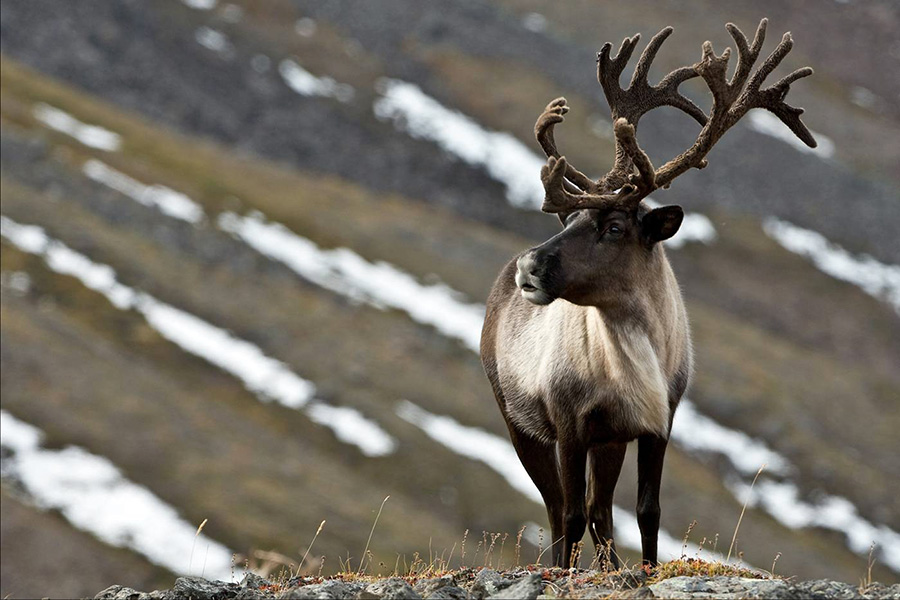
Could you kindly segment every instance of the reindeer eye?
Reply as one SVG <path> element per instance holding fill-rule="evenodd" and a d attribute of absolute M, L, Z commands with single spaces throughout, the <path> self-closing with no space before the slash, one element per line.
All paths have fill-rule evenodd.
<path fill-rule="evenodd" d="M 622 233 L 622 231 L 620 227 L 615 225 L 611 225 L 607 230 L 608 233 L 615 235 Z"/>

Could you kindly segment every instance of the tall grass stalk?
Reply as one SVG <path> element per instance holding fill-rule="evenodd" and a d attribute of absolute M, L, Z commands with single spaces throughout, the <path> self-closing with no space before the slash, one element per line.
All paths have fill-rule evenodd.
<path fill-rule="evenodd" d="M 737 523 L 729 549 L 726 559 L 727 564 L 730 560 L 737 536 L 747 505 L 751 499 L 753 486 L 754 486 L 758 478 L 768 464 L 764 463 L 759 469 L 754 478 L 748 491 L 747 498 L 744 503 Z"/>
<path fill-rule="evenodd" d="M 192 563 L 193 555 L 196 543 L 197 540 L 202 530 L 206 524 L 208 520 L 205 518 L 198 527 L 193 541 L 189 561 L 189 567 L 188 571 L 190 574 L 192 567 Z"/>
<path fill-rule="evenodd" d="M 367 540 L 367 543 L 362 556 L 360 560 L 360 564 L 356 574 L 359 575 L 362 573 L 362 569 L 369 547 L 375 529 L 378 521 L 383 510 L 385 504 L 390 497 L 390 495 L 386 496 L 381 505 L 377 514 L 371 530 Z"/>
<path fill-rule="evenodd" d="M 297 572 L 295 576 L 299 576 L 302 567 L 306 560 L 312 547 L 323 528 L 325 524 L 326 520 L 323 520 L 320 524 L 312 540 L 300 562 L 298 565 Z"/>

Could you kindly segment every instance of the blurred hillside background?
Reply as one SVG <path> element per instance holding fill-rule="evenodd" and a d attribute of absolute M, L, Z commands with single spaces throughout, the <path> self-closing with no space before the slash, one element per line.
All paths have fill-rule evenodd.
<path fill-rule="evenodd" d="M 787 129 L 766 113 L 748 115 L 713 150 L 707 170 L 687 174 L 654 200 L 681 204 L 691 215 L 668 249 L 693 321 L 697 376 L 677 419 L 663 480 L 663 556 L 678 555 L 691 524 L 688 554 L 726 553 L 744 500 L 752 498 L 736 541 L 746 563 L 778 573 L 859 581 L 875 541 L 873 577 L 890 584 L 900 577 L 900 465 L 897 440 L 900 413 L 900 9 L 893 0 L 716 2 L 379 1 L 95 0 L 6 0 L 0 5 L 2 200 L 2 513 L 1 597 L 93 594 L 114 582 L 140 589 L 169 588 L 175 573 L 230 578 L 232 557 L 262 566 L 261 550 L 298 562 L 323 519 L 327 521 L 303 569 L 333 573 L 344 560 L 357 567 L 378 508 L 389 494 L 370 548 L 375 573 L 441 553 L 458 565 L 466 529 L 465 564 L 485 563 L 482 531 L 508 533 L 502 559 L 509 565 L 516 534 L 525 524 L 522 561 L 536 560 L 545 513 L 514 455 L 476 353 L 483 305 L 494 277 L 509 258 L 559 231 L 555 217 L 539 213 L 541 155 L 531 128 L 547 101 L 564 94 L 573 110 L 557 133 L 562 152 L 593 176 L 608 171 L 613 153 L 609 112 L 595 78 L 595 53 L 605 42 L 676 27 L 654 64 L 653 78 L 697 59 L 707 38 L 721 51 L 731 41 L 723 25 L 732 20 L 750 36 L 762 16 L 770 17 L 766 54 L 790 30 L 796 47 L 770 80 L 809 64 L 817 74 L 793 85 L 788 102 L 806 108 L 804 120 L 820 142 L 817 151 L 798 146 Z M 644 117 L 639 137 L 657 166 L 692 143 L 699 127 L 683 114 L 663 108 Z M 637 559 L 634 456 L 631 452 L 617 491 L 617 537 L 624 556 Z M 708 109 L 705 88 L 692 80 L 681 89 Z M 748 497 L 748 485 L 763 462 L 768 466 Z"/>

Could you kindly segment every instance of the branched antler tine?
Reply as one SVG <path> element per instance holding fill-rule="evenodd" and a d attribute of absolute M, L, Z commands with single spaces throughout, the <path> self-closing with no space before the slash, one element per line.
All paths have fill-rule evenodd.
<path fill-rule="evenodd" d="M 654 36 L 645 48 L 640 57 L 632 77 L 629 88 L 641 83 L 647 84 L 650 67 L 658 52 L 661 46 L 674 30 L 670 25 L 663 29 Z"/>
<path fill-rule="evenodd" d="M 794 71 L 771 86 L 771 89 L 775 89 L 784 90 L 784 94 L 786 94 L 791 83 L 799 79 L 812 75 L 814 72 L 812 68 L 808 67 L 803 67 Z"/>
<path fill-rule="evenodd" d="M 568 109 L 565 105 L 565 99 L 561 97 L 550 102 L 541 114 L 535 124 L 534 129 L 535 137 L 547 156 L 553 156 L 558 158 L 559 155 L 556 146 L 553 132 L 555 124 L 562 122 L 564 119 L 563 115 Z"/>
<path fill-rule="evenodd" d="M 568 166 L 565 157 L 555 158 L 551 156 L 541 170 L 541 179 L 545 189 L 545 198 L 541 210 L 548 213 L 559 213 L 584 208 L 599 207 L 610 201 L 618 198 L 623 193 L 608 195 L 574 194 L 567 191 L 566 172 Z M 628 184 L 626 192 L 633 192 L 635 187 Z"/>
<path fill-rule="evenodd" d="M 801 120 L 800 116 L 805 110 L 797 107 L 792 107 L 782 102 L 773 106 L 764 106 L 769 110 L 790 128 L 792 132 L 808 146 L 812 148 L 817 147 L 817 142 L 809 130 Z"/>
<path fill-rule="evenodd" d="M 565 157 L 549 157 L 547 163 L 541 169 L 541 180 L 545 189 L 545 197 L 542 210 L 546 212 L 560 212 L 566 210 L 577 203 L 578 196 L 567 191 L 565 185 L 565 174 L 568 166 Z"/>
<path fill-rule="evenodd" d="M 734 40 L 737 48 L 740 55 L 745 56 L 750 55 L 750 49 L 746 37 L 740 29 L 733 23 L 726 23 L 726 28 Z"/>
<path fill-rule="evenodd" d="M 758 55 L 761 50 L 765 40 L 767 28 L 768 20 L 767 18 L 762 18 L 757 28 L 751 48 L 751 51 Z"/>
<path fill-rule="evenodd" d="M 689 99 L 679 94 L 668 99 L 667 104 L 684 112 L 693 118 L 702 126 L 706 124 L 708 119 L 705 113 L 694 103 Z"/>
<path fill-rule="evenodd" d="M 761 84 L 772 71 L 777 67 L 792 48 L 793 42 L 790 32 L 786 32 L 781 41 L 774 51 L 769 55 L 757 71 L 751 78 L 747 86 L 748 91 L 752 92 L 760 89 Z"/>
<path fill-rule="evenodd" d="M 730 22 L 726 27 L 734 40 L 738 51 L 738 65 L 730 83 L 727 79 L 727 66 L 730 50 L 726 49 L 721 56 L 716 56 L 710 42 L 704 42 L 702 59 L 694 67 L 707 84 L 713 96 L 713 105 L 709 118 L 692 146 L 656 171 L 655 185 L 667 188 L 674 178 L 691 168 L 702 168 L 707 165 L 705 157 L 721 136 L 752 108 L 765 108 L 774 114 L 792 130 L 807 145 L 815 147 L 817 143 L 800 119 L 803 109 L 789 106 L 784 101 L 791 83 L 813 73 L 809 67 L 797 69 L 768 88 L 759 89 L 764 80 L 782 61 L 790 51 L 793 44 L 790 34 L 786 33 L 777 47 L 766 59 L 760 68 L 751 77 L 750 72 L 760 53 L 766 35 L 767 19 L 762 19 L 758 27 L 753 42 L 749 46 L 745 35 Z"/>
<path fill-rule="evenodd" d="M 740 29 L 732 23 L 727 23 L 726 28 L 734 40 L 738 53 L 738 63 L 734 74 L 730 82 L 730 86 L 742 87 L 744 83 L 749 75 L 758 55 L 758 49 L 754 52 L 748 44 L 746 37 Z"/>
<path fill-rule="evenodd" d="M 640 33 L 637 33 L 633 36 L 624 38 L 619 50 L 615 57 L 612 60 L 617 71 L 616 76 L 620 75 L 629 61 L 641 37 Z"/>
<path fill-rule="evenodd" d="M 694 66 L 682 67 L 673 71 L 664 77 L 657 86 L 658 89 L 667 91 L 665 96 L 667 104 L 683 111 L 696 120 L 701 126 L 706 125 L 708 119 L 705 113 L 692 101 L 677 91 L 678 86 L 685 81 L 700 76 Z"/>
<path fill-rule="evenodd" d="M 764 80 L 783 60 L 793 47 L 793 41 L 788 31 L 779 44 L 750 79 L 737 106 L 732 109 L 728 121 L 731 125 L 752 108 L 765 108 L 774 114 L 791 129 L 794 134 L 810 147 L 816 147 L 817 143 L 809 130 L 800 119 L 803 109 L 790 106 L 785 101 L 791 83 L 814 73 L 810 67 L 797 69 L 768 88 L 760 89 Z M 764 38 L 765 22 L 762 22 L 757 33 L 757 38 Z"/>
<path fill-rule="evenodd" d="M 687 66 L 676 69 L 665 76 L 660 82 L 657 87 L 662 88 L 676 88 L 685 81 L 698 76 L 698 74 L 694 66 Z"/>
<path fill-rule="evenodd" d="M 565 97 L 559 97 L 550 102 L 538 119 L 534 128 L 536 139 L 548 157 L 561 158 L 556 145 L 554 135 L 554 128 L 556 124 L 564 121 L 564 116 L 569 110 Z M 570 179 L 573 184 L 585 191 L 590 190 L 594 184 L 592 180 L 571 165 L 567 166 L 566 177 Z"/>
<path fill-rule="evenodd" d="M 615 113 L 617 100 L 622 91 L 619 82 L 620 76 L 631 57 L 640 38 L 640 33 L 630 38 L 625 37 L 615 58 L 610 58 L 610 52 L 613 44 L 607 42 L 598 53 L 597 59 L 598 65 L 598 80 L 603 88 L 611 109 Z"/>
<path fill-rule="evenodd" d="M 638 190 L 646 195 L 655 190 L 655 170 L 647 154 L 640 147 L 635 136 L 635 127 L 624 118 L 618 118 L 614 125 L 615 137 L 636 168 L 639 173 L 628 176 L 630 183 L 635 184 Z"/>
<path fill-rule="evenodd" d="M 716 56 L 711 42 L 707 41 L 702 45 L 702 60 L 694 67 L 707 84 L 713 96 L 714 103 L 711 112 L 711 117 L 715 117 L 715 113 L 723 109 L 727 110 L 731 103 L 727 78 L 727 67 L 730 57 L 731 49 L 727 47 L 721 56 Z"/>

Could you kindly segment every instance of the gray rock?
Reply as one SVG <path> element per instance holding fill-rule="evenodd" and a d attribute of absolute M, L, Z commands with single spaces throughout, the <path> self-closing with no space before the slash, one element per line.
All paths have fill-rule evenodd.
<path fill-rule="evenodd" d="M 421 595 L 415 591 L 409 583 L 402 579 L 397 577 L 393 577 L 373 583 L 366 587 L 366 591 L 374 594 L 385 600 L 422 599 Z"/>
<path fill-rule="evenodd" d="M 531 573 L 514 584 L 500 591 L 500 593 L 490 596 L 490 598 L 503 598 L 509 600 L 534 600 L 543 592 L 543 582 L 540 573 Z"/>
<path fill-rule="evenodd" d="M 789 591 L 787 584 L 781 580 L 766 580 L 732 577 L 694 577 L 682 576 L 668 579 L 649 586 L 654 595 L 658 597 L 677 599 L 688 598 L 793 598 Z"/>
<path fill-rule="evenodd" d="M 233 600 L 261 600 L 273 597 L 273 592 L 259 589 L 265 586 L 271 586 L 272 582 L 254 573 L 247 573 L 240 583 L 240 589 Z"/>
<path fill-rule="evenodd" d="M 257 589 L 263 586 L 271 586 L 272 582 L 252 572 L 247 572 L 239 585 L 243 588 L 255 588 Z"/>
<path fill-rule="evenodd" d="M 579 591 L 578 596 L 579 600 L 584 600 L 607 599 L 611 597 L 620 597 L 615 589 L 607 587 L 584 587 Z"/>
<path fill-rule="evenodd" d="M 337 600 L 356 597 L 362 591 L 364 586 L 360 583 L 350 583 L 339 580 L 331 580 L 318 584 L 314 584 L 291 588 L 284 591 L 276 597 L 283 599 Z"/>
<path fill-rule="evenodd" d="M 617 592 L 612 596 L 618 600 L 626 600 L 650 598 L 654 598 L 656 597 L 649 587 L 641 587 Z"/>
<path fill-rule="evenodd" d="M 424 579 L 416 583 L 413 587 L 415 591 L 424 597 L 428 597 L 430 594 L 439 589 L 447 586 L 454 585 L 454 579 L 452 575 L 444 575 L 444 576 L 437 578 Z"/>
<path fill-rule="evenodd" d="M 236 600 L 264 600 L 276 597 L 272 592 L 260 590 L 256 588 L 242 588 L 233 599 Z"/>
<path fill-rule="evenodd" d="M 617 573 L 605 577 L 605 573 L 586 571 L 575 573 L 556 570 L 552 575 L 557 578 L 546 590 L 547 595 L 560 594 L 565 597 L 572 593 L 579 598 L 650 598 L 811 600 L 840 600 L 860 598 L 866 600 L 900 600 L 900 584 L 886 586 L 876 582 L 864 589 L 852 584 L 826 580 L 817 580 L 793 583 L 776 579 L 757 579 L 726 576 L 708 577 L 674 577 L 649 586 L 636 570 Z M 441 577 L 421 580 L 413 587 L 403 579 L 395 577 L 370 583 L 344 581 L 336 579 L 314 584 L 306 583 L 311 580 L 294 579 L 277 597 L 281 599 L 368 600 L 415 599 L 438 600 L 480 600 L 500 598 L 532 600 L 541 596 L 545 587 L 541 574 L 520 570 L 501 573 L 491 569 L 470 569 Z M 98 593 L 94 598 L 101 600 L 273 600 L 277 595 L 270 589 L 259 589 L 272 583 L 256 574 L 247 574 L 240 584 L 210 581 L 197 577 L 180 577 L 171 590 L 144 593 L 121 585 L 114 585 Z"/>
<path fill-rule="evenodd" d="M 812 600 L 838 600 L 862 598 L 865 597 L 859 593 L 858 587 L 850 584 L 822 579 L 798 583 L 791 587 L 791 592 L 798 598 L 808 598 Z"/>
<path fill-rule="evenodd" d="M 94 598 L 104 600 L 149 600 L 150 596 L 143 592 L 139 592 L 131 588 L 119 585 L 113 585 L 99 592 Z"/>
<path fill-rule="evenodd" d="M 745 583 L 746 592 L 741 598 L 754 599 L 791 600 L 796 597 L 791 593 L 790 588 L 786 582 L 781 580 L 749 580 L 743 580 Z"/>
<path fill-rule="evenodd" d="M 453 575 L 448 574 L 441 577 L 422 580 L 416 583 L 412 588 L 424 598 L 428 600 L 465 600 L 468 596 L 468 592 L 464 589 L 456 585 L 456 581 Z"/>
<path fill-rule="evenodd" d="M 685 584 L 684 589 L 686 592 L 697 593 L 697 592 L 704 593 L 708 593 L 713 591 L 713 588 L 706 582 L 701 579 L 696 579 Z"/>
<path fill-rule="evenodd" d="M 465 589 L 454 585 L 449 585 L 437 589 L 429 594 L 423 597 L 427 600 L 465 600 L 468 598 L 468 594 Z"/>
<path fill-rule="evenodd" d="M 492 569 L 481 569 L 477 574 L 470 588 L 470 597 L 474 600 L 478 600 L 495 595 L 500 591 L 512 585 L 514 581 L 503 577 L 496 571 Z"/>
<path fill-rule="evenodd" d="M 624 569 L 617 573 L 611 574 L 608 578 L 609 584 L 619 590 L 635 589 L 641 587 L 647 582 L 648 576 L 647 572 L 639 566 L 628 569 Z"/>
<path fill-rule="evenodd" d="M 235 598 L 241 588 L 236 584 L 219 581 L 209 581 L 200 577 L 179 577 L 172 588 L 163 596 L 167 600 L 227 600 Z"/>

